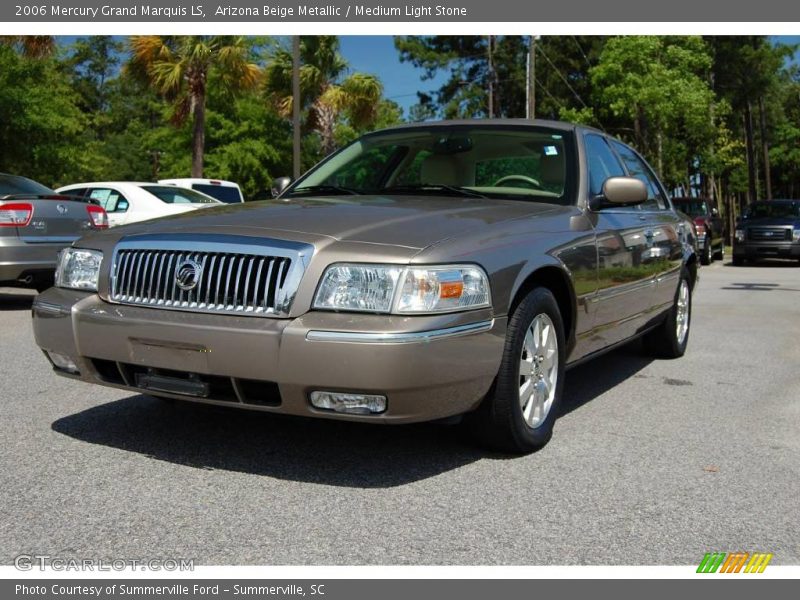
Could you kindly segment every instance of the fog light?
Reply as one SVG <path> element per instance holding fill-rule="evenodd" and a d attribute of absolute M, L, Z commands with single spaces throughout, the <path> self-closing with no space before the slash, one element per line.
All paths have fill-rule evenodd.
<path fill-rule="evenodd" d="M 50 359 L 56 368 L 65 371 L 76 374 L 78 374 L 79 370 L 76 364 L 68 357 L 58 353 L 52 352 L 47 352 Z"/>
<path fill-rule="evenodd" d="M 387 400 L 385 396 L 379 395 L 357 394 L 333 392 L 315 391 L 310 394 L 311 404 L 315 407 L 320 409 L 331 410 L 339 413 L 358 414 L 372 414 L 381 413 L 386 410 Z"/>

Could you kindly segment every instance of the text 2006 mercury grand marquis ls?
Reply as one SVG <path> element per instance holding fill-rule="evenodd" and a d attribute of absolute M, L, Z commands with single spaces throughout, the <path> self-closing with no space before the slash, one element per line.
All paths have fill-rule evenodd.
<path fill-rule="evenodd" d="M 89 382 L 166 397 L 301 415 L 401 424 L 465 415 L 465 422 L 485 444 L 512 452 L 532 451 L 549 441 L 558 411 L 566 368 L 642 334 L 649 349 L 664 357 L 682 356 L 688 340 L 692 290 L 697 278 L 694 227 L 673 209 L 662 185 L 636 151 L 599 131 L 552 121 L 473 121 L 404 126 L 366 135 L 320 163 L 296 182 L 277 180 L 277 200 L 216 208 L 88 235 L 61 254 L 56 287 L 38 297 L 33 307 L 35 336 L 57 373 Z"/>

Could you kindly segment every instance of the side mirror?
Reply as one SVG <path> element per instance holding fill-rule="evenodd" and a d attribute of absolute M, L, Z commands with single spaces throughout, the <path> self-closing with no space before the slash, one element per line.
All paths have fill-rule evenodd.
<path fill-rule="evenodd" d="M 644 203 L 648 198 L 648 191 L 644 182 L 636 178 L 619 176 L 621 177 L 609 177 L 603 184 L 601 196 L 596 197 L 591 203 L 591 208 L 595 210 L 608 206 L 631 206 Z"/>
<path fill-rule="evenodd" d="M 291 184 L 292 180 L 289 176 L 283 176 L 285 177 L 280 177 L 273 180 L 271 188 L 271 194 L 273 198 L 276 198 Z"/>

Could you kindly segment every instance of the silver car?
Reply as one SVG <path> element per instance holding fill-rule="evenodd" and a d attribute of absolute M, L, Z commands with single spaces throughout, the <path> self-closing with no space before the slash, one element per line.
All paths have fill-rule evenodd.
<path fill-rule="evenodd" d="M 108 220 L 105 210 L 95 203 L 75 197 L 56 194 L 53 190 L 27 178 L 0 173 L 0 286 L 31 287 L 40 291 L 51 286 L 59 252 L 89 231 L 107 228 Z"/>

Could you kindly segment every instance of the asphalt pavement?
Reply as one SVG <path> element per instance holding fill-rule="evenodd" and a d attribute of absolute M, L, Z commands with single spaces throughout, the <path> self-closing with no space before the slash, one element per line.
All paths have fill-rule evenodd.
<path fill-rule="evenodd" d="M 162 401 L 56 377 L 34 344 L 30 324 L 31 293 L 0 287 L 0 563 L 9 565 L 18 554 L 45 554 L 66 558 L 191 558 L 198 564 L 698 564 L 705 551 L 758 551 L 774 553 L 772 564 L 800 564 L 800 268 L 789 262 L 737 268 L 718 262 L 701 270 L 687 355 L 678 361 L 651 360 L 636 342 L 567 373 L 565 405 L 549 446 L 524 458 L 487 453 L 465 441 L 457 427 L 438 425 L 387 427 L 287 418 Z"/>

